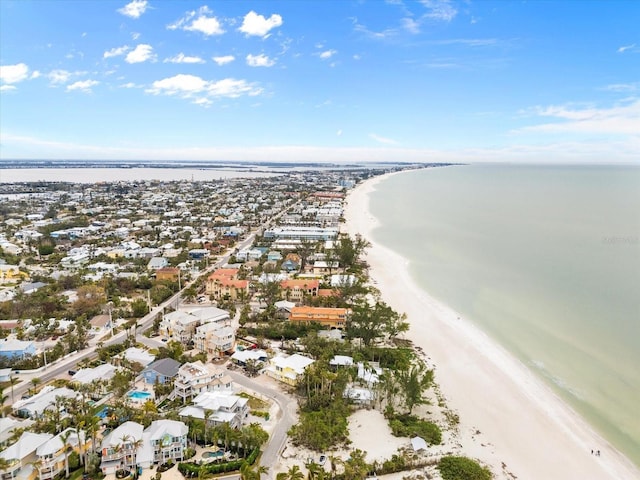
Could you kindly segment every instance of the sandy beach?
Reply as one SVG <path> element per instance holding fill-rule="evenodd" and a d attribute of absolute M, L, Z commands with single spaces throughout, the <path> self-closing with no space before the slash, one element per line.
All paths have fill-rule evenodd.
<path fill-rule="evenodd" d="M 455 450 L 476 459 L 490 467 L 496 478 L 513 479 L 532 479 L 631 480 L 640 479 L 640 470 L 616 450 L 521 363 L 470 322 L 416 286 L 409 274 L 407 260 L 373 241 L 371 234 L 377 223 L 368 210 L 368 196 L 384 177 L 376 177 L 360 185 L 349 194 L 346 209 L 346 230 L 353 235 L 358 233 L 372 243 L 367 255 L 372 280 L 388 304 L 401 313 L 406 313 L 411 326 L 406 336 L 424 351 L 428 361 L 435 369 L 437 382 L 449 408 L 460 415 L 458 436 L 448 442 L 455 442 Z M 600 457 L 591 451 L 600 451 Z"/>

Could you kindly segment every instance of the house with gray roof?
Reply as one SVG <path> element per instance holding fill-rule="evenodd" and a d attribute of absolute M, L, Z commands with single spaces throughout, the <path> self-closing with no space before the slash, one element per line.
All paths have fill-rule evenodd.
<path fill-rule="evenodd" d="M 141 373 L 146 383 L 152 385 L 156 383 L 163 384 L 169 383 L 176 376 L 181 365 L 181 363 L 171 358 L 162 358 L 151 363 Z"/>

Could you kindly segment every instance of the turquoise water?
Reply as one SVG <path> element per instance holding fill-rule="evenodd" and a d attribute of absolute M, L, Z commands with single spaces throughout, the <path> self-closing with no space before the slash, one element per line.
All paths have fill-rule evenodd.
<path fill-rule="evenodd" d="M 370 211 L 382 224 L 373 233 L 374 239 L 409 259 L 412 276 L 422 288 L 478 325 L 544 379 L 566 401 L 614 445 L 640 466 L 640 166 L 503 166 L 485 165 L 434 168 L 399 174 L 381 182 L 371 197 Z"/>
<path fill-rule="evenodd" d="M 214 452 L 210 451 L 204 452 L 202 455 L 203 458 L 216 458 L 223 457 L 224 455 L 224 451 L 222 450 L 218 450 Z"/>
<path fill-rule="evenodd" d="M 149 392 L 139 391 L 133 391 L 128 394 L 129 399 L 130 398 L 135 399 L 147 399 L 151 397 L 151 395 Z"/>

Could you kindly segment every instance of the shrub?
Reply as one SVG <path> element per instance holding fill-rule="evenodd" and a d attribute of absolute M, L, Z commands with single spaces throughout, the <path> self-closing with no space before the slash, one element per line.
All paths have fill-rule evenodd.
<path fill-rule="evenodd" d="M 492 475 L 488 468 L 482 466 L 478 463 L 470 458 L 459 456 L 446 456 L 441 459 L 437 467 L 443 479 L 444 480 L 490 480 Z"/>
<path fill-rule="evenodd" d="M 389 424 L 394 436 L 403 437 L 411 437 L 418 436 L 424 439 L 429 445 L 437 445 L 441 443 L 442 435 L 440 428 L 435 424 L 412 415 L 394 415 L 389 417 Z"/>

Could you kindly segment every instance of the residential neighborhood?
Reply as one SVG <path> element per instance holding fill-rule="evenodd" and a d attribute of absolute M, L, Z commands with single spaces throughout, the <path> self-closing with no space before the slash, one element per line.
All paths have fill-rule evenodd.
<path fill-rule="evenodd" d="M 353 408 L 368 408 L 400 401 L 383 392 L 396 390 L 394 380 L 374 357 L 397 347 L 393 340 L 406 329 L 401 316 L 385 305 L 367 285 L 366 264 L 362 258 L 367 242 L 341 232 L 343 202 L 347 189 L 373 172 L 345 170 L 290 174 L 285 177 L 223 180 L 209 183 L 144 181 L 95 184 L 64 184 L 12 185 L 0 211 L 2 282 L 0 292 L 0 350 L 3 427 L 2 479 L 46 479 L 69 475 L 135 477 L 156 468 L 159 475 L 177 464 L 182 475 L 212 475 L 233 467 L 246 479 L 279 458 L 288 441 L 320 451 L 346 440 L 344 429 L 313 439 L 309 434 L 320 425 L 303 413 L 298 425 L 285 411 L 299 405 L 302 413 L 310 408 L 338 408 L 332 415 L 345 416 Z M 411 368 L 415 360 L 390 357 L 385 368 Z"/>

